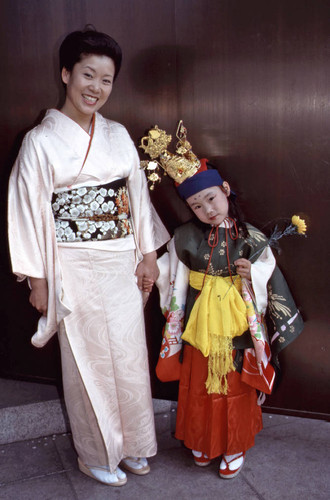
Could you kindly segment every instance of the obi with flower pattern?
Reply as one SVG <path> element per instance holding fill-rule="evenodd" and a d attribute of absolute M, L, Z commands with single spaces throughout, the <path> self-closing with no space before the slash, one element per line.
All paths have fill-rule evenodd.
<path fill-rule="evenodd" d="M 56 236 L 57 242 L 69 242 L 96 241 L 121 238 L 133 233 L 130 217 L 129 202 L 128 193 L 126 185 L 126 179 L 120 179 L 107 184 L 96 186 L 85 186 L 52 194 L 52 209 L 55 222 Z"/>

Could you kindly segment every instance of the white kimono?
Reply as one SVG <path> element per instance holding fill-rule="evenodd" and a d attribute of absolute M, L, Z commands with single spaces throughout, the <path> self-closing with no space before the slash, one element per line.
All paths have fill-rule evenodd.
<path fill-rule="evenodd" d="M 170 237 L 151 204 L 144 173 L 139 169 L 139 159 L 133 143 L 123 126 L 96 114 L 94 135 L 85 164 L 81 171 L 91 137 L 76 123 L 59 111 L 53 109 L 48 111 L 42 123 L 27 134 L 12 172 L 9 184 L 9 241 L 13 272 L 22 280 L 28 277 L 47 278 L 49 292 L 47 317 L 41 317 L 31 343 L 41 348 L 56 331 L 60 332 L 65 397 L 76 448 L 81 459 L 89 465 L 109 465 L 112 472 L 124 456 L 150 456 L 156 453 L 156 447 L 141 294 L 137 287 L 134 272 L 143 254 L 151 252 L 163 245 Z M 56 243 L 55 226 L 51 205 L 52 193 L 83 186 L 98 186 L 126 177 L 134 234 L 121 239 L 96 241 Z"/>

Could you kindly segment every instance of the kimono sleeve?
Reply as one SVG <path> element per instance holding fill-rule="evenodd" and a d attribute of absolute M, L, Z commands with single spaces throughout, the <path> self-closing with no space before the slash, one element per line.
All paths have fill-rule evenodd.
<path fill-rule="evenodd" d="M 53 190 L 52 174 L 47 157 L 46 149 L 42 148 L 35 139 L 34 130 L 26 136 L 10 177 L 9 186 L 8 211 L 8 228 L 10 253 L 13 271 L 21 282 L 27 277 L 46 278 L 48 282 L 48 309 L 46 317 L 40 316 L 37 332 L 32 336 L 32 343 L 37 347 L 43 347 L 56 331 L 61 320 L 72 311 L 67 300 L 61 282 L 61 276 L 57 253 L 54 223 L 51 206 L 51 198 Z"/>
<path fill-rule="evenodd" d="M 10 253 L 12 269 L 20 281 L 26 277 L 47 278 L 46 263 L 46 241 L 47 235 L 53 228 L 50 203 L 52 188 L 51 178 L 45 160 L 43 164 L 31 131 L 25 138 L 11 174 L 9 182 L 8 201 L 8 230 Z"/>

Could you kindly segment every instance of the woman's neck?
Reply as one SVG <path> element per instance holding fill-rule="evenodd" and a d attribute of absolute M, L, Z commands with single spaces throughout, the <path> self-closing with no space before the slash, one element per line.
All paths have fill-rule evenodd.
<path fill-rule="evenodd" d="M 71 108 L 70 110 L 64 103 L 64 105 L 60 110 L 62 113 L 71 119 L 75 122 L 84 130 L 89 134 L 90 134 L 91 126 L 93 118 L 93 115 L 86 115 L 75 112 L 73 112 Z"/>

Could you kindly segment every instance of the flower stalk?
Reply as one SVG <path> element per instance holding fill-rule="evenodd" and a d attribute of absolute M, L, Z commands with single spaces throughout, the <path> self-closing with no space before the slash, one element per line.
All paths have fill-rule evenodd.
<path fill-rule="evenodd" d="M 278 242 L 283 236 L 295 235 L 306 236 L 307 226 L 304 220 L 297 215 L 293 215 L 290 224 L 285 227 L 285 229 L 281 230 L 278 227 L 278 225 L 275 226 L 270 236 L 266 245 L 265 245 L 250 256 L 249 260 L 251 261 L 258 255 L 268 246 L 275 248 L 278 252 L 279 248 Z M 232 282 L 226 293 L 224 299 L 230 289 L 234 284 L 237 276 Z"/>

